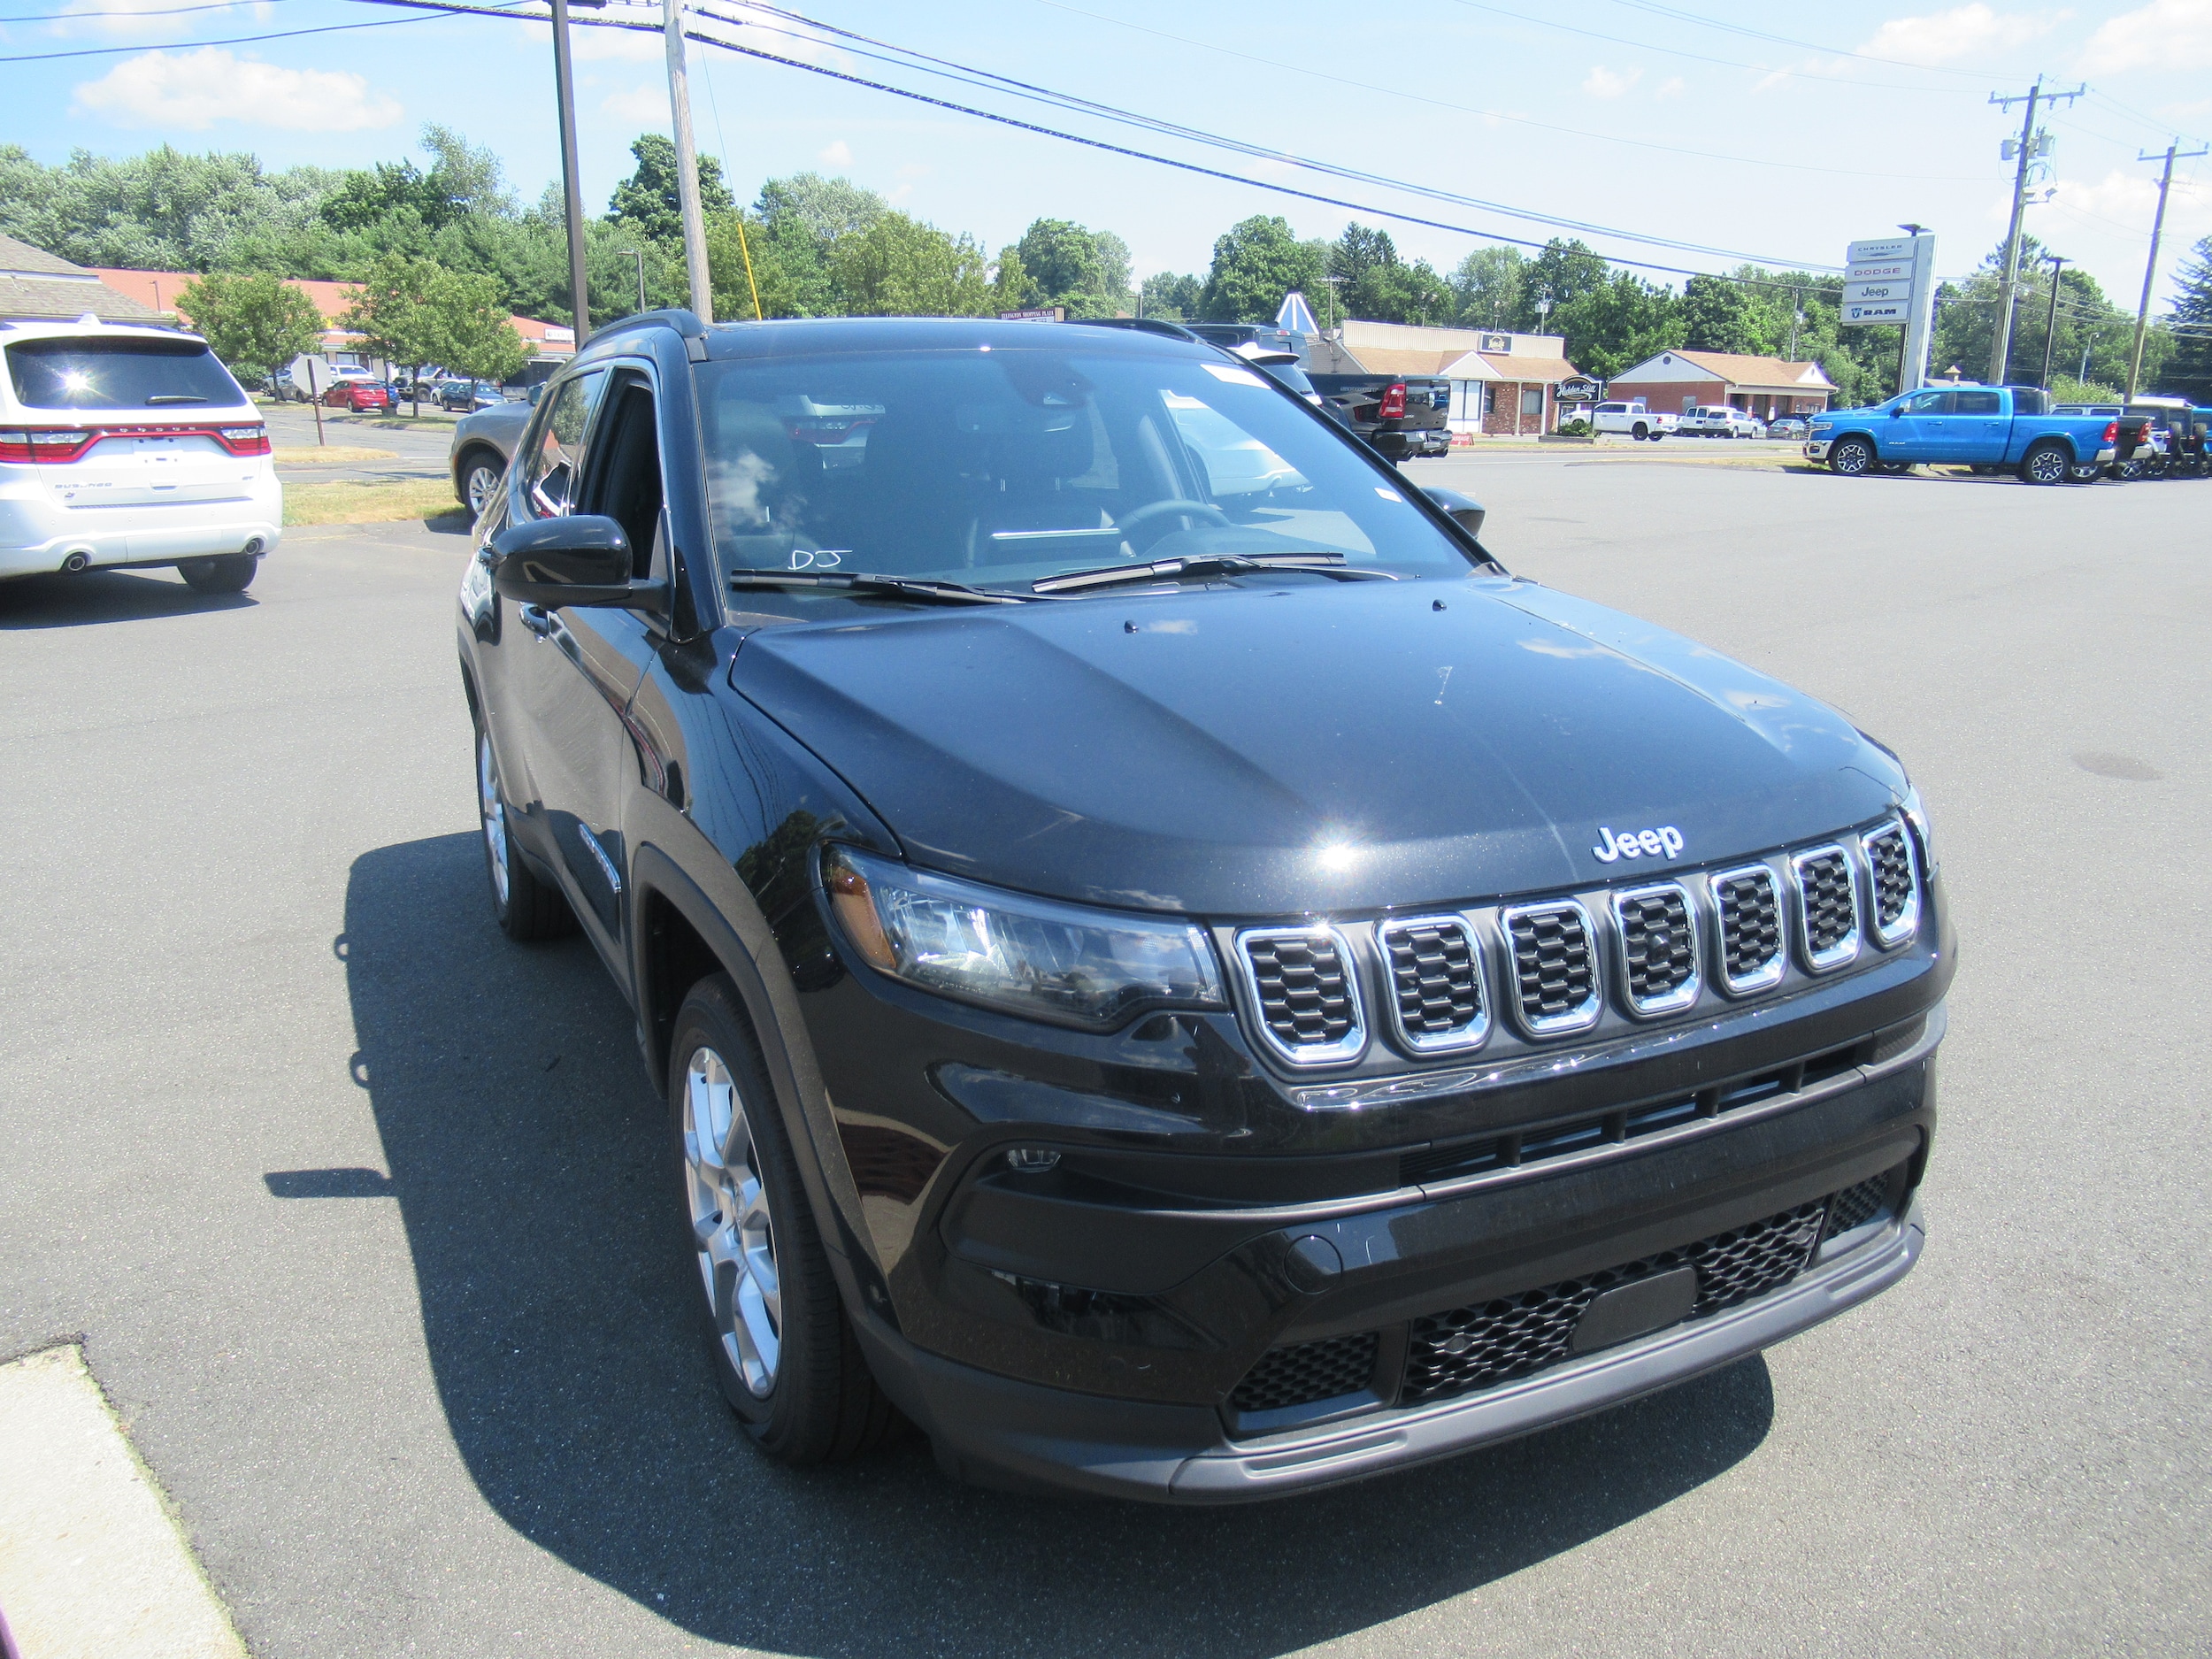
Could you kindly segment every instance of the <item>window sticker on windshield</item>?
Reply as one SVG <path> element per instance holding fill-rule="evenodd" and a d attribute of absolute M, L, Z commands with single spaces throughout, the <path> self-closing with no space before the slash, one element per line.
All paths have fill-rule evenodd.
<path fill-rule="evenodd" d="M 1378 496 L 1386 501 L 1402 504 L 1403 497 L 1394 491 L 1382 487 L 1376 487 L 1375 492 Z"/>
<path fill-rule="evenodd" d="M 1225 383 L 1262 388 L 1265 383 L 1254 372 L 1232 365 L 1209 363 L 1203 365 L 1215 378 Z"/>

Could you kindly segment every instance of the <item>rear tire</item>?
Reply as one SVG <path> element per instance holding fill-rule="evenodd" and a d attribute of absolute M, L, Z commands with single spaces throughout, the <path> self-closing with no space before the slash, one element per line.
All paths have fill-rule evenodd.
<path fill-rule="evenodd" d="M 1829 465 L 1832 472 L 1847 477 L 1863 477 L 1874 470 L 1877 461 L 1876 453 L 1870 442 L 1861 437 L 1847 437 L 1837 442 L 1830 450 Z"/>
<path fill-rule="evenodd" d="M 560 938 L 576 930 L 576 919 L 564 895 L 553 884 L 536 876 L 514 843 L 496 758 L 487 728 L 480 719 L 476 726 L 476 764 L 480 813 L 488 877 L 495 918 L 508 937 L 522 943 Z"/>
<path fill-rule="evenodd" d="M 718 972 L 693 987 L 676 1015 L 671 1056 L 672 1140 L 684 1207 L 680 1215 L 718 1383 L 747 1433 L 770 1455 L 792 1465 L 841 1460 L 877 1448 L 894 1437 L 903 1422 L 873 1379 L 845 1311 L 764 1064 L 733 984 Z"/>
<path fill-rule="evenodd" d="M 457 495 L 473 518 L 480 518 L 495 495 L 504 470 L 504 463 L 492 452 L 472 449 L 464 458 L 457 479 Z"/>
<path fill-rule="evenodd" d="M 257 574 L 258 557 L 250 555 L 232 555 L 180 562 L 176 567 L 180 577 L 196 592 L 213 595 L 226 595 L 242 592 L 250 586 Z"/>
<path fill-rule="evenodd" d="M 2043 441 L 2032 445 L 2019 465 L 2019 475 L 2024 482 L 2035 485 L 2055 485 L 2064 480 L 2072 469 L 2072 458 L 2062 443 L 2054 441 Z"/>
<path fill-rule="evenodd" d="M 1641 442 L 1649 440 L 1651 434 L 1647 426 L 1642 424 L 1638 424 L 1632 429 L 1632 436 L 1634 441 Z"/>

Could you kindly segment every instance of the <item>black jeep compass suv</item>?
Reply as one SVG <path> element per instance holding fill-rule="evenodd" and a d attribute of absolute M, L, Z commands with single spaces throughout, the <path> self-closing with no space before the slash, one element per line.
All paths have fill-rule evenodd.
<path fill-rule="evenodd" d="M 643 1061 L 670 1104 L 671 1189 L 725 1391 L 761 1447 L 795 1463 L 858 1453 L 910 1418 L 963 1477 L 1192 1503 L 1243 1501 L 1359 1478 L 1519 1433 L 1731 1363 L 1877 1294 L 1913 1265 L 1953 946 L 1924 813 L 1897 759 L 1833 710 L 1685 639 L 1508 574 L 1457 519 L 1288 390 L 1211 346 L 1134 331 L 964 320 L 855 319 L 714 326 L 660 311 L 602 331 L 550 386 L 485 514 L 460 594 L 460 643 L 494 908 L 518 940 L 583 929 L 634 1006 Z"/>

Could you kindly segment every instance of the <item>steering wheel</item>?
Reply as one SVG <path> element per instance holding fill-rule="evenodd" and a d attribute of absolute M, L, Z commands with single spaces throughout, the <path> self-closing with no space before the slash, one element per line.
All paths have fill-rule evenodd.
<path fill-rule="evenodd" d="M 1231 523 L 1225 513 L 1212 504 L 1183 498 L 1171 498 L 1149 503 L 1136 510 L 1118 520 L 1115 526 L 1135 545 L 1133 531 L 1154 519 L 1171 514 L 1198 517 L 1225 528 Z M 1156 536 L 1148 540 L 1147 544 L 1159 538 Z"/>

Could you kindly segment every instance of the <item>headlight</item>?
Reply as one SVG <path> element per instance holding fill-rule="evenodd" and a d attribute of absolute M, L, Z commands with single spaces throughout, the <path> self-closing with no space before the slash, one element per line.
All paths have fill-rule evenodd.
<path fill-rule="evenodd" d="M 1227 1007 L 1213 950 L 1202 930 L 1187 923 L 1079 908 L 926 872 L 834 846 L 824 856 L 825 887 L 848 941 L 872 966 L 912 985 L 1037 1018 L 1100 1031 L 1115 1029 L 1142 1009 L 1164 1006 L 1219 1010 Z"/>

